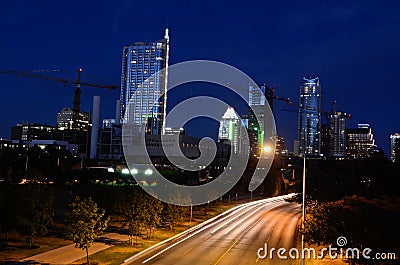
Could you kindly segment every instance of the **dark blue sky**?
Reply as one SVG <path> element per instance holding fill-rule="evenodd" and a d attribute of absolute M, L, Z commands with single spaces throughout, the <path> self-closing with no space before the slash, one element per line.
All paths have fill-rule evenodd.
<path fill-rule="evenodd" d="M 75 69 L 82 66 L 84 82 L 120 84 L 122 46 L 137 41 L 153 41 L 162 38 L 166 24 L 170 29 L 171 42 L 170 59 L 171 64 L 187 60 L 206 59 L 221 61 L 241 69 L 257 81 L 275 85 L 279 95 L 298 101 L 299 86 L 303 76 L 319 76 L 323 87 L 323 109 L 330 110 L 333 99 L 337 100 L 337 108 L 354 114 L 349 126 L 354 126 L 359 122 L 371 124 L 378 144 L 388 151 L 389 147 L 389 134 L 400 130 L 400 116 L 397 111 L 400 96 L 398 76 L 400 56 L 400 2 L 360 0 L 356 1 L 205 1 L 108 1 L 18 1 L 0 0 L 0 68 L 23 70 L 62 69 L 57 75 L 72 79 L 76 78 Z M 18 122 L 26 121 L 55 124 L 57 112 L 63 107 L 72 105 L 72 87 L 64 88 L 62 84 L 47 81 L 4 75 L 0 75 L 0 87 L 2 94 L 0 104 L 0 136 L 9 137 L 9 128 Z M 94 88 L 83 88 L 82 109 L 90 110 L 93 95 L 98 94 L 102 96 L 102 117 L 114 115 L 114 100 L 119 97 L 119 91 L 109 92 Z M 277 103 L 276 120 L 278 132 L 287 138 L 289 150 L 297 133 L 297 113 L 279 111 L 279 106 L 285 107 L 284 103 Z"/>

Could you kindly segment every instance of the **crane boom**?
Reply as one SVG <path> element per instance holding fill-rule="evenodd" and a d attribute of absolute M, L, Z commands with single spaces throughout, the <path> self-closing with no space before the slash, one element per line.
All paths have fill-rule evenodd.
<path fill-rule="evenodd" d="M 105 88 L 111 90 L 115 89 L 118 87 L 114 85 L 106 85 L 94 84 L 83 82 L 80 81 L 80 76 L 82 71 L 81 67 L 78 71 L 77 80 L 68 80 L 63 78 L 52 76 L 50 76 L 39 74 L 27 72 L 15 70 L 11 70 L 3 69 L 0 68 L 0 73 L 12 75 L 14 75 L 26 77 L 47 80 L 64 83 L 64 85 L 69 84 L 73 84 L 75 85 L 73 105 L 73 109 L 76 113 L 80 111 L 80 97 L 81 95 L 80 86 L 85 86 L 101 88 Z"/>
<path fill-rule="evenodd" d="M 60 82 L 65 84 L 70 83 L 68 80 L 62 78 L 50 76 L 46 76 L 46 75 L 32 73 L 14 70 L 0 69 L 0 73 L 14 75 L 26 77 L 35 78 Z"/>

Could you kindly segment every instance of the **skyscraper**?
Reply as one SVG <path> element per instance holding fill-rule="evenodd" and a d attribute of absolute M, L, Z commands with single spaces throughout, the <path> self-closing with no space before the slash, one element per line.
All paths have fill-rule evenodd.
<path fill-rule="evenodd" d="M 264 123 L 266 104 L 268 102 L 270 108 L 273 109 L 273 99 L 274 87 L 271 88 L 265 84 L 258 86 L 249 85 L 249 107 L 250 105 L 249 114 L 249 119 L 248 123 L 250 146 L 250 152 L 254 155 L 259 154 L 263 144 L 264 138 Z M 260 120 L 256 121 L 258 116 Z"/>
<path fill-rule="evenodd" d="M 303 154 L 313 156 L 319 156 L 321 152 L 321 92 L 322 94 L 321 88 L 318 77 L 309 79 L 303 78 L 304 82 L 300 89 L 300 99 L 299 118 L 298 129 L 299 151 L 300 156 Z"/>
<path fill-rule="evenodd" d="M 349 117 L 349 115 L 340 111 L 332 113 L 329 117 L 329 157 L 346 157 L 346 132 L 347 120 Z"/>
<path fill-rule="evenodd" d="M 392 162 L 400 162 L 400 133 L 395 133 L 390 135 L 391 145 L 391 150 L 390 157 Z"/>
<path fill-rule="evenodd" d="M 148 43 L 138 42 L 123 48 L 122 65 L 121 90 L 120 98 L 121 104 L 121 115 L 123 123 L 129 122 L 136 125 L 141 125 L 146 124 L 146 134 L 161 134 L 163 130 L 166 113 L 166 96 L 161 96 L 166 92 L 167 86 L 167 79 L 169 52 L 169 32 L 166 28 L 164 38 L 158 41 Z M 157 73 L 165 68 L 166 72 Z M 134 93 L 139 89 L 141 89 L 141 93 Z"/>

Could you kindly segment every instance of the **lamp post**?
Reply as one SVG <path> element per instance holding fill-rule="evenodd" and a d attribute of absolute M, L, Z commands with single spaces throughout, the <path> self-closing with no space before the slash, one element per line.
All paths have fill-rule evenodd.
<path fill-rule="evenodd" d="M 302 225 L 303 231 L 304 232 L 304 229 L 306 217 L 306 204 L 305 206 L 306 200 L 306 196 L 305 192 L 306 192 L 305 188 L 306 184 L 306 158 L 305 153 L 304 151 L 303 158 L 303 168 L 302 187 Z M 304 265 L 305 264 L 304 253 L 303 254 L 304 246 L 304 233 L 303 233 L 302 234 L 302 265 Z"/>
<path fill-rule="evenodd" d="M 29 155 L 26 155 L 25 171 L 26 175 L 28 173 L 28 169 Z"/>
<path fill-rule="evenodd" d="M 308 137 L 307 139 L 308 128 L 306 126 L 305 131 L 305 146 L 303 149 L 303 167 L 302 186 L 302 225 L 303 231 L 304 232 L 305 223 L 306 219 L 306 160 L 307 148 L 309 148 L 309 141 L 307 141 Z M 305 263 L 304 250 L 304 243 L 305 245 L 304 238 L 304 233 L 303 233 L 302 234 L 302 265 L 306 264 Z"/>

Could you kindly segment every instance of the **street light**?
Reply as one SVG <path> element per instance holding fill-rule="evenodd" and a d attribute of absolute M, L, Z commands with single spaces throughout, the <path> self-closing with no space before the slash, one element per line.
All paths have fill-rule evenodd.
<path fill-rule="evenodd" d="M 121 171 L 122 174 L 126 175 L 130 174 L 130 172 L 128 168 L 123 168 Z"/>
<path fill-rule="evenodd" d="M 273 150 L 272 149 L 269 145 L 267 145 L 263 147 L 263 152 L 268 154 L 269 153 Z"/>
<path fill-rule="evenodd" d="M 154 172 L 153 171 L 152 169 L 146 169 L 145 173 L 144 171 L 145 175 L 150 175 Z"/>

